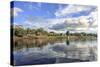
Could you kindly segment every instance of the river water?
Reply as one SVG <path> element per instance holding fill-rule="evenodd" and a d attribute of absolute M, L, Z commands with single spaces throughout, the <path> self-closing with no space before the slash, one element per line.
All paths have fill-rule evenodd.
<path fill-rule="evenodd" d="M 17 41 L 14 46 L 13 57 L 14 55 L 14 65 L 28 65 L 43 64 L 47 64 L 62 63 L 80 62 L 95 61 L 97 60 L 97 40 L 92 40 L 78 41 L 80 40 L 74 41 L 65 41 L 67 40 L 49 41 L 33 40 L 29 41 L 31 40 L 28 40 L 24 41 Z"/>

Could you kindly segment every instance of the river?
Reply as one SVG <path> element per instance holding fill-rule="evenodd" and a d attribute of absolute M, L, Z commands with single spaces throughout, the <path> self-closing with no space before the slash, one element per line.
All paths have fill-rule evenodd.
<path fill-rule="evenodd" d="M 82 41 L 78 40 L 74 41 L 63 40 L 51 41 L 43 41 L 39 40 L 41 41 L 33 40 L 27 40 L 25 41 L 17 41 L 14 46 L 13 57 L 14 55 L 14 65 L 30 65 L 43 64 L 47 64 L 62 63 L 80 62 L 84 62 L 95 61 L 97 60 L 97 40 L 88 40 Z"/>

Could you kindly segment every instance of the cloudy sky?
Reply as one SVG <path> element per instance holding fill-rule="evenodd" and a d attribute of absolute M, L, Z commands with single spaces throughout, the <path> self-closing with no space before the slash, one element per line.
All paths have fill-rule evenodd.
<path fill-rule="evenodd" d="M 25 2 L 15 1 L 10 4 L 12 4 L 11 6 L 11 10 L 12 8 L 13 12 L 12 16 L 14 21 L 12 22 L 16 25 L 22 25 L 26 27 L 35 28 L 35 29 L 38 28 L 43 28 L 48 31 L 63 32 L 67 32 L 65 31 L 69 30 L 73 32 L 80 32 L 95 33 L 97 32 L 97 8 L 96 6 L 88 5 L 90 6 L 86 5 L 82 5 L 68 4 L 60 4 L 50 3 L 30 2 Z"/>

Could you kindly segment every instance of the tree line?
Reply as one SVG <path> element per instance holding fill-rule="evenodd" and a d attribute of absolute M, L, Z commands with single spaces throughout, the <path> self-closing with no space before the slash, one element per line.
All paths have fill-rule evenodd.
<path fill-rule="evenodd" d="M 45 31 L 43 28 L 33 29 L 29 28 L 17 27 L 11 27 L 11 28 L 13 31 L 13 35 L 15 36 L 22 37 L 28 35 L 41 36 L 39 35 L 44 36 L 93 36 L 97 37 L 97 34 L 89 33 L 82 32 L 80 33 L 70 33 L 70 31 L 66 31 L 66 33 L 56 33 L 52 31 L 52 32 Z"/>

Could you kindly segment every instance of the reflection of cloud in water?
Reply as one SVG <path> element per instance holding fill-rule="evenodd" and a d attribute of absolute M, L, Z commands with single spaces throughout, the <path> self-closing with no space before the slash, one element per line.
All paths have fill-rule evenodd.
<path fill-rule="evenodd" d="M 42 48 L 30 48 L 27 52 L 25 51 L 21 51 L 20 53 L 20 51 L 16 53 L 15 51 L 15 54 L 23 55 L 25 58 L 28 57 L 41 58 L 50 58 L 61 57 L 65 55 L 66 54 L 56 52 L 54 51 L 50 48 L 51 46 L 52 45 L 48 46 L 48 45 Z M 23 50 L 23 49 L 22 48 L 22 50 Z"/>
<path fill-rule="evenodd" d="M 97 49 L 95 48 L 97 48 L 95 44 L 97 43 L 92 42 L 94 43 L 90 42 L 89 43 L 87 42 L 84 43 L 80 42 L 82 43 L 78 42 L 70 42 L 70 45 L 66 45 L 66 42 L 62 42 L 64 43 L 55 43 L 54 45 L 50 44 L 44 46 L 40 48 L 41 47 L 28 48 L 28 51 L 26 47 L 26 50 L 25 48 L 18 51 L 14 52 L 15 56 L 16 59 L 18 57 L 20 59 L 24 59 L 24 61 L 27 60 L 27 61 L 31 59 L 35 59 L 46 58 L 62 58 L 60 57 L 65 58 L 77 59 L 84 60 L 92 60 L 90 61 L 95 60 L 96 60 L 97 56 Z"/>

